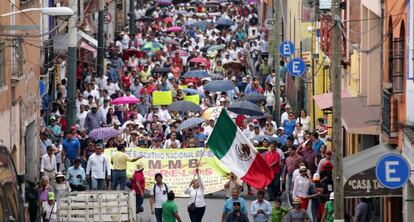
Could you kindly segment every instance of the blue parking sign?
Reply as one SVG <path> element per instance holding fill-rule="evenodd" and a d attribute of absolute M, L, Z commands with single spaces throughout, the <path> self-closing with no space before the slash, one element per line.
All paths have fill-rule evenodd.
<path fill-rule="evenodd" d="M 280 54 L 281 56 L 288 57 L 292 55 L 293 55 L 295 50 L 294 45 L 293 43 L 289 41 L 284 41 L 286 42 L 281 42 L 280 47 L 279 45 Z"/>
<path fill-rule="evenodd" d="M 298 58 L 293 58 L 295 59 L 290 60 L 288 64 L 288 72 L 293 76 L 299 76 L 305 73 L 306 69 L 306 65 L 302 59 Z"/>
<path fill-rule="evenodd" d="M 405 185 L 409 178 L 411 173 L 410 165 L 401 155 L 395 154 L 386 154 L 379 159 L 376 165 L 376 176 L 380 184 L 390 189 L 398 189 Z"/>

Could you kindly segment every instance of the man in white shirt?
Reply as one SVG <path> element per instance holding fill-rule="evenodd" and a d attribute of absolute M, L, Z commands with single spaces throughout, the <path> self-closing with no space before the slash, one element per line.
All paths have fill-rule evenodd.
<path fill-rule="evenodd" d="M 175 139 L 177 138 L 177 136 L 176 132 L 172 132 L 169 139 L 165 141 L 164 146 L 163 148 L 167 149 L 172 148 L 181 148 L 181 144 L 179 140 Z"/>
<path fill-rule="evenodd" d="M 254 127 L 254 131 L 250 134 L 249 140 L 253 140 L 255 137 L 264 136 L 263 132 L 260 131 L 260 127 L 259 125 L 255 125 Z"/>
<path fill-rule="evenodd" d="M 166 184 L 162 181 L 163 177 L 162 174 L 158 173 L 155 175 L 155 179 L 156 183 L 150 191 L 151 199 L 150 198 L 151 214 L 153 215 L 155 214 L 157 221 L 162 221 L 162 204 L 167 201 L 168 188 Z"/>
<path fill-rule="evenodd" d="M 94 89 L 93 90 L 93 85 L 92 83 L 88 83 L 87 85 L 87 89 L 84 91 L 83 95 L 84 99 L 87 99 L 89 95 L 92 95 L 93 96 L 95 100 L 99 100 L 100 96 L 99 92 Z"/>
<path fill-rule="evenodd" d="M 109 179 L 110 175 L 110 167 L 108 159 L 103 154 L 103 148 L 101 144 L 97 144 L 96 147 L 96 152 L 89 157 L 87 164 L 86 173 L 87 179 L 91 179 L 92 185 L 92 190 L 103 190 L 104 186 L 105 179 Z"/>
<path fill-rule="evenodd" d="M 215 123 L 215 122 L 214 118 L 210 118 L 205 127 L 204 128 L 204 134 L 206 135 L 207 139 L 213 130 Z"/>
<path fill-rule="evenodd" d="M 285 111 L 281 116 L 281 125 L 283 125 L 283 123 L 287 120 L 288 120 L 289 113 L 291 112 L 291 107 L 288 103 L 285 107 Z"/>
<path fill-rule="evenodd" d="M 48 176 L 48 177 L 51 183 L 52 181 L 53 183 L 55 175 L 57 171 L 56 157 L 53 153 L 53 147 L 50 145 L 48 145 L 47 148 L 47 153 L 42 156 L 41 161 L 41 167 L 40 172 Z"/>

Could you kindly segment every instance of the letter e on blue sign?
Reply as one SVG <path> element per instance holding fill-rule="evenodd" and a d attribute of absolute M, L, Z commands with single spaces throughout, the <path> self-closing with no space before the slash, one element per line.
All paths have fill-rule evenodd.
<path fill-rule="evenodd" d="M 288 57 L 292 55 L 293 55 L 295 50 L 294 45 L 293 43 L 289 41 L 286 41 L 281 43 L 279 48 L 280 54 L 280 55 L 284 57 Z"/>
<path fill-rule="evenodd" d="M 306 65 L 302 59 L 298 58 L 293 58 L 295 59 L 290 60 L 288 64 L 288 72 L 293 76 L 299 76 L 305 73 L 306 69 Z"/>
<path fill-rule="evenodd" d="M 398 189 L 405 185 L 409 178 L 411 173 L 410 165 L 401 155 L 395 154 L 386 154 L 379 159 L 376 165 L 376 176 L 380 184 L 390 189 Z"/>

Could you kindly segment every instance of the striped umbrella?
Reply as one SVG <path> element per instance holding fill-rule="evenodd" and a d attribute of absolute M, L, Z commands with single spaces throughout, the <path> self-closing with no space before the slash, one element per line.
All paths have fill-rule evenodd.
<path fill-rule="evenodd" d="M 194 118 L 190 118 L 184 121 L 178 126 L 177 130 L 180 131 L 190 128 L 191 128 L 200 124 L 204 122 L 205 120 L 202 118 L 192 117 Z"/>
<path fill-rule="evenodd" d="M 119 131 L 116 130 L 112 128 L 108 127 L 104 127 L 102 128 L 98 128 L 93 130 L 89 133 L 89 137 L 90 137 L 96 140 L 102 140 L 106 141 L 110 139 L 111 138 L 116 137 L 120 134 Z"/>

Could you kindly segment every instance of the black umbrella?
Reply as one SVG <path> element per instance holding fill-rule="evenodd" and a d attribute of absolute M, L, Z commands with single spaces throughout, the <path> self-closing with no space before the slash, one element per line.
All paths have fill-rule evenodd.
<path fill-rule="evenodd" d="M 172 104 L 168 106 L 168 110 L 170 111 L 187 112 L 201 112 L 202 110 L 200 107 L 192 102 L 184 101 L 177 101 Z"/>
<path fill-rule="evenodd" d="M 174 4 L 187 3 L 191 1 L 192 0 L 173 0 L 172 3 Z"/>
<path fill-rule="evenodd" d="M 206 90 L 212 92 L 218 92 L 216 91 L 224 92 L 228 91 L 233 90 L 235 86 L 234 86 L 232 82 L 228 80 L 215 80 L 210 82 L 204 86 L 204 90 Z"/>
<path fill-rule="evenodd" d="M 137 21 L 146 22 L 150 22 L 154 21 L 154 19 L 148 16 L 143 16 L 145 17 L 142 17 L 138 19 L 137 20 Z"/>
<path fill-rule="evenodd" d="M 150 72 L 155 73 L 167 73 L 171 72 L 170 68 L 164 67 L 156 67 Z"/>
<path fill-rule="evenodd" d="M 221 28 L 227 28 L 233 25 L 235 23 L 232 20 L 224 18 L 219 19 L 216 23 L 215 22 L 216 28 L 220 29 Z"/>
<path fill-rule="evenodd" d="M 151 7 L 147 9 L 145 13 L 145 16 L 149 17 L 152 16 L 153 13 L 156 9 L 156 7 Z"/>
<path fill-rule="evenodd" d="M 245 100 L 243 100 L 235 102 L 228 107 L 228 110 L 235 113 L 244 115 L 255 116 L 263 116 L 264 114 L 258 106 L 252 103 Z"/>
<path fill-rule="evenodd" d="M 263 95 L 258 93 L 253 93 L 245 95 L 244 99 L 249 100 L 247 101 L 255 102 L 261 100 L 266 100 L 266 96 Z"/>

